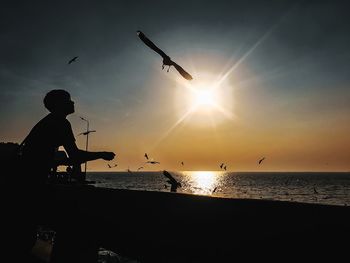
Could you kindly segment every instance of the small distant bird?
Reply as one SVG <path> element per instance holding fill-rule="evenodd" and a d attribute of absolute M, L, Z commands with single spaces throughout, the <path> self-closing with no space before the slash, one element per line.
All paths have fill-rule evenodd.
<path fill-rule="evenodd" d="M 156 161 L 148 161 L 145 163 L 154 164 L 160 164 L 160 162 Z"/>
<path fill-rule="evenodd" d="M 266 157 L 264 157 L 257 162 L 260 164 L 261 164 L 263 160 L 264 162 L 265 158 Z"/>
<path fill-rule="evenodd" d="M 109 164 L 107 164 L 109 168 L 112 168 L 117 166 L 117 164 L 116 164 L 112 166 Z"/>
<path fill-rule="evenodd" d="M 181 165 L 184 165 L 184 162 L 182 160 Z"/>
<path fill-rule="evenodd" d="M 146 152 L 144 156 L 148 161 L 149 158 Z"/>
<path fill-rule="evenodd" d="M 221 163 L 220 168 L 222 169 L 224 164 L 225 163 Z"/>
<path fill-rule="evenodd" d="M 169 180 L 166 181 L 170 184 L 171 184 L 171 190 L 169 191 L 173 192 L 176 192 L 178 187 L 182 187 L 181 183 L 178 182 L 170 173 L 165 170 L 163 171 L 163 175 L 169 179 Z"/>
<path fill-rule="evenodd" d="M 132 173 L 132 172 L 128 167 L 127 172 Z"/>
<path fill-rule="evenodd" d="M 83 132 L 78 134 L 78 136 L 83 135 L 88 135 L 89 133 L 96 132 L 96 130 L 88 130 L 90 131 Z"/>
<path fill-rule="evenodd" d="M 169 66 L 169 67 L 167 71 L 168 73 L 171 66 L 174 66 L 177 71 L 186 79 L 188 80 L 192 80 L 193 79 L 191 75 L 187 72 L 180 66 L 173 61 L 172 62 L 171 58 L 167 55 L 160 49 L 150 40 L 140 31 L 136 31 L 138 36 L 143 42 L 145 44 L 161 56 L 163 59 L 162 69 L 164 69 L 164 65 Z"/>
<path fill-rule="evenodd" d="M 224 169 L 226 172 L 226 166 L 225 164 Z"/>
<path fill-rule="evenodd" d="M 217 189 L 217 187 L 215 187 L 212 192 L 212 193 L 216 193 L 215 192 Z"/>
<path fill-rule="evenodd" d="M 75 57 L 70 60 L 69 60 L 68 64 L 72 64 L 71 63 L 76 61 L 78 57 L 79 56 L 75 56 Z"/>
<path fill-rule="evenodd" d="M 138 168 L 137 171 L 138 171 L 144 168 L 143 166 L 142 166 Z"/>

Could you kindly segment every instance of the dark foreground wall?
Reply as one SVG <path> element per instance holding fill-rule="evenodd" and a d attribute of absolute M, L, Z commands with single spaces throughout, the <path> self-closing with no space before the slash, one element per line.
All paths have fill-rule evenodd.
<path fill-rule="evenodd" d="M 350 208 L 346 207 L 259 200 L 228 199 L 172 193 L 106 189 L 90 187 L 54 186 L 53 191 L 59 203 L 57 211 L 64 211 L 66 204 L 70 205 L 83 221 L 86 229 L 86 238 L 94 238 L 101 241 L 101 246 L 126 256 L 145 262 L 241 262 L 267 260 L 277 262 L 301 262 L 305 260 L 312 262 L 326 258 L 334 262 L 340 262 L 341 258 L 348 257 L 347 250 L 350 246 Z M 67 225 L 67 220 L 74 220 L 75 214 L 67 210 L 56 222 L 58 227 Z M 72 217 L 67 216 L 72 213 Z"/>

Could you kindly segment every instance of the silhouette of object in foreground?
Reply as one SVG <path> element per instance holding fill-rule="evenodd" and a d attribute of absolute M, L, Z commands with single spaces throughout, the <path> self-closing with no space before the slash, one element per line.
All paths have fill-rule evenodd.
<path fill-rule="evenodd" d="M 69 60 L 68 64 L 70 64 L 76 61 L 78 57 L 79 56 L 76 56 L 74 57 L 70 60 Z"/>
<path fill-rule="evenodd" d="M 265 157 L 264 157 L 258 161 L 258 164 L 261 164 L 265 159 Z"/>
<path fill-rule="evenodd" d="M 171 185 L 171 187 L 170 191 L 172 192 L 176 192 L 178 187 L 182 187 L 181 183 L 178 182 L 170 173 L 165 170 L 164 169 L 163 174 L 164 176 L 168 178 L 167 182 Z"/>
<path fill-rule="evenodd" d="M 142 41 L 149 47 L 160 55 L 163 59 L 162 69 L 164 69 L 164 65 L 169 66 L 167 72 L 169 72 L 170 67 L 173 66 L 174 66 L 177 71 L 186 79 L 188 80 L 192 80 L 193 79 L 191 75 L 187 72 L 180 66 L 173 61 L 172 62 L 171 58 L 167 55 L 160 49 L 150 40 L 140 31 L 137 31 L 137 34 Z"/>
<path fill-rule="evenodd" d="M 55 154 L 60 146 L 63 146 L 69 157 L 68 159 L 64 159 L 65 164 L 72 165 L 74 169 L 80 171 L 81 163 L 98 159 L 111 160 L 116 156 L 113 152 L 89 152 L 81 150 L 77 147 L 70 122 L 66 118 L 68 115 L 74 113 L 74 103 L 71 99 L 70 94 L 64 90 L 51 90 L 46 95 L 44 99 L 44 104 L 50 113 L 38 122 L 32 129 L 24 141 L 21 150 L 21 168 L 18 174 L 17 189 L 16 207 L 19 213 L 27 216 L 18 225 L 14 219 L 13 226 L 21 225 L 20 235 L 22 244 L 19 244 L 19 248 L 18 253 L 28 254 L 36 241 L 36 232 L 38 224 L 53 216 L 60 218 L 66 216 L 59 212 L 57 207 L 52 205 L 60 202 L 60 200 L 47 198 L 49 196 L 55 197 L 48 190 L 47 184 L 49 180 L 50 172 L 57 167 L 57 160 L 55 160 Z M 70 203 L 65 203 L 62 207 L 62 209 L 71 211 L 70 220 L 62 220 L 60 230 L 57 231 L 58 240 L 53 247 L 53 251 L 59 248 L 60 253 L 52 253 L 57 257 L 63 257 L 62 262 L 68 262 L 71 255 L 66 251 L 72 251 L 65 243 L 70 236 L 85 231 L 82 220 L 73 217 L 77 216 L 75 209 Z M 87 239 L 82 242 L 90 243 L 95 241 Z M 83 253 L 82 250 L 77 249 L 74 253 Z"/>

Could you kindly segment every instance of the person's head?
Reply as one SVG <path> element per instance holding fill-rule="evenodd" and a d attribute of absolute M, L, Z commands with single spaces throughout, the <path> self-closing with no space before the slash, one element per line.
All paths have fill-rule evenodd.
<path fill-rule="evenodd" d="M 45 106 L 51 113 L 55 113 L 59 114 L 66 115 L 73 113 L 74 113 L 74 103 L 71 99 L 70 95 L 67 91 L 59 89 L 55 89 L 57 90 L 52 90 L 48 92 L 44 98 L 44 102 L 43 100 Z"/>

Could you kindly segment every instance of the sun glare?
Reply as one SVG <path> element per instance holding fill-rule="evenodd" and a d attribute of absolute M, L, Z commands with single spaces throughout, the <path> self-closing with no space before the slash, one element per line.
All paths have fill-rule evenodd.
<path fill-rule="evenodd" d="M 200 80 L 194 80 L 190 82 L 186 81 L 178 82 L 176 106 L 179 110 L 180 120 L 184 115 L 187 118 L 191 119 L 191 123 L 206 124 L 211 123 L 215 125 L 216 122 L 220 122 L 228 119 L 233 121 L 233 102 L 232 95 L 233 97 L 232 87 L 227 81 L 218 81 L 217 77 L 207 73 L 197 77 Z M 208 122 L 208 118 L 215 121 Z"/>
<path fill-rule="evenodd" d="M 212 106 L 215 104 L 215 100 L 214 95 L 211 90 L 207 89 L 205 90 L 199 90 L 195 91 L 193 95 L 195 103 L 194 104 L 198 106 Z"/>

